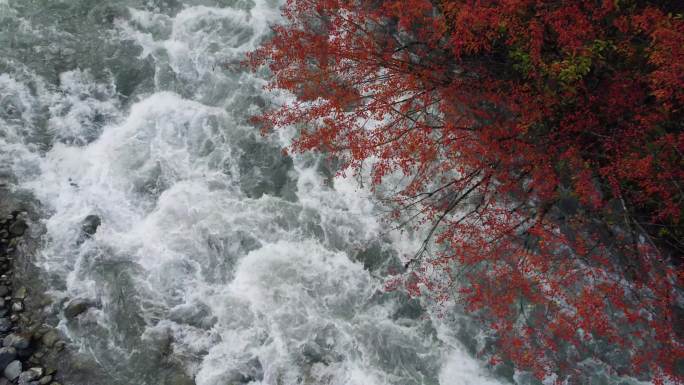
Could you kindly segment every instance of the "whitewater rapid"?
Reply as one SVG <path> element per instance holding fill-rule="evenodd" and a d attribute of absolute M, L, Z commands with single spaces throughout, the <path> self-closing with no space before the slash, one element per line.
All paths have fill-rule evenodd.
<path fill-rule="evenodd" d="M 281 21 L 277 1 L 90 1 L 66 0 L 53 2 L 0 0 L 0 23 L 6 23 L 0 44 L 0 171 L 15 178 L 14 188 L 30 191 L 44 208 L 43 246 L 36 258 L 54 299 L 54 313 L 70 298 L 84 298 L 98 304 L 74 322 L 61 319 L 59 326 L 86 365 L 93 365 L 90 384 L 139 384 L 256 385 L 384 385 L 389 384 L 482 385 L 499 384 L 458 340 L 454 322 L 438 320 L 425 304 L 400 292 L 383 293 L 383 279 L 417 244 L 405 234 L 388 234 L 368 191 L 330 170 L 326 162 L 310 154 L 289 158 L 280 151 L 291 140 L 291 131 L 262 137 L 247 119 L 286 95 L 266 95 L 262 89 L 267 72 L 253 74 L 236 64 L 270 32 L 269 26 Z M 92 238 L 83 238 L 81 223 L 87 215 L 97 215 L 102 223 Z"/>

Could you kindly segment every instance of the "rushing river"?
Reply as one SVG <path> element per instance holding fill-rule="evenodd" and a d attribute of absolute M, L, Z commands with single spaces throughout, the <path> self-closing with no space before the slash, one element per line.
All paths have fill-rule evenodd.
<path fill-rule="evenodd" d="M 45 232 L 37 259 L 43 280 L 48 283 L 61 330 L 68 336 L 83 373 L 72 384 L 198 385 L 277 384 L 355 385 L 392 384 L 479 385 L 498 384 L 459 342 L 456 319 L 437 319 L 427 306 L 399 292 L 383 293 L 383 277 L 392 266 L 400 265 L 400 256 L 416 247 L 408 238 L 386 233 L 369 193 L 350 180 L 338 178 L 314 155 L 286 158 L 281 151 L 291 134 L 284 132 L 263 139 L 247 119 L 277 98 L 262 91 L 266 73 L 254 74 L 237 65 L 280 20 L 277 2 L 269 0 L 0 0 L 0 172 L 15 177 L 15 188 L 27 190 L 42 204 Z M 59 306 L 70 298 L 85 298 L 98 305 L 71 322 L 63 318 Z M 83 237 L 82 222 L 89 215 L 97 215 L 102 222 L 93 237 Z"/>

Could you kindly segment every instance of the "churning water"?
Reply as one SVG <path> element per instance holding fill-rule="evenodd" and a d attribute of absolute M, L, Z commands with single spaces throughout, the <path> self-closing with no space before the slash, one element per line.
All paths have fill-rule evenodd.
<path fill-rule="evenodd" d="M 0 172 L 15 177 L 15 187 L 31 191 L 43 206 L 46 232 L 37 261 L 56 305 L 69 298 L 85 298 L 99 304 L 73 322 L 61 319 L 59 327 L 68 335 L 86 373 L 73 380 L 73 384 L 206 385 L 265 384 L 373 385 L 391 384 L 498 385 L 455 339 L 455 320 L 438 320 L 418 302 L 399 292 L 383 293 L 383 276 L 390 266 L 399 265 L 402 253 L 415 247 L 409 240 L 385 234 L 369 194 L 351 181 L 335 177 L 323 162 L 310 155 L 287 159 L 280 150 L 288 141 L 288 132 L 263 139 L 247 118 L 276 99 L 261 91 L 266 73 L 253 75 L 236 64 L 270 32 L 269 25 L 281 21 L 276 0 L 0 0 Z M 84 237 L 81 228 L 84 217 L 96 214 L 102 221 L 94 237 Z"/>

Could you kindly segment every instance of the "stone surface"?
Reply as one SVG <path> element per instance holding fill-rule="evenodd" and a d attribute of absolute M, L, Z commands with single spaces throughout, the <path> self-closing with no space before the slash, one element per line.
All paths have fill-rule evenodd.
<path fill-rule="evenodd" d="M 17 289 L 13 295 L 13 298 L 22 300 L 26 298 L 27 294 L 28 291 L 26 287 L 23 286 L 18 289 Z"/>
<path fill-rule="evenodd" d="M 21 374 L 22 366 L 21 362 L 15 360 L 10 363 L 4 370 L 4 376 L 11 381 L 15 380 Z"/>
<path fill-rule="evenodd" d="M 17 334 L 13 333 L 6 336 L 3 340 L 3 346 L 8 347 L 12 347 L 18 349 L 25 349 L 29 348 L 31 336 L 27 334 Z"/>
<path fill-rule="evenodd" d="M 16 349 L 12 347 L 2 347 L 4 348 L 0 348 L 0 368 L 4 368 L 13 361 L 15 360 L 16 356 Z"/>
<path fill-rule="evenodd" d="M 9 233 L 13 236 L 19 236 L 23 235 L 26 230 L 28 229 L 28 225 L 27 224 L 23 219 L 19 219 L 14 222 L 9 228 Z"/>
<path fill-rule="evenodd" d="M 0 318 L 0 332 L 5 332 L 9 331 L 12 327 L 12 324 L 9 318 L 3 317 L 4 318 Z"/>
<path fill-rule="evenodd" d="M 17 302 L 13 302 L 12 307 L 12 311 L 16 313 L 19 312 L 23 311 L 24 309 L 23 303 L 19 301 L 15 301 Z"/>
<path fill-rule="evenodd" d="M 41 340 L 44 345 L 48 347 L 52 347 L 59 340 L 59 336 L 57 332 L 53 330 L 49 331 L 43 335 Z"/>
<path fill-rule="evenodd" d="M 68 303 L 64 310 L 64 314 L 67 319 L 72 319 L 83 313 L 88 310 L 88 308 L 92 306 L 91 302 L 85 299 L 81 298 L 76 298 Z"/>
<path fill-rule="evenodd" d="M 98 228 L 101 224 L 101 220 L 99 216 L 95 215 L 89 215 L 82 221 L 82 231 L 89 236 L 91 236 L 95 234 Z"/>

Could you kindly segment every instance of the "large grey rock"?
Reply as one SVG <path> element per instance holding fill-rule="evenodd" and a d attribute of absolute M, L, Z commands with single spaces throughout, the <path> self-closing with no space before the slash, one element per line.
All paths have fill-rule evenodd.
<path fill-rule="evenodd" d="M 9 231 L 12 236 L 22 236 L 28 227 L 27 223 L 22 219 L 18 219 L 9 227 Z"/>
<path fill-rule="evenodd" d="M 4 372 L 4 376 L 11 381 L 13 381 L 20 376 L 22 368 L 22 365 L 20 361 L 15 360 L 5 367 Z"/>
<path fill-rule="evenodd" d="M 101 224 L 101 220 L 99 216 L 95 215 L 89 215 L 82 221 L 82 231 L 89 236 L 91 236 L 95 234 L 98 228 Z"/>
<path fill-rule="evenodd" d="M 0 348 L 0 368 L 4 368 L 13 361 L 15 360 L 16 356 L 16 349 L 12 347 L 2 347 L 4 348 Z"/>
<path fill-rule="evenodd" d="M 81 298 L 76 298 L 68 303 L 64 310 L 64 314 L 67 319 L 72 319 L 83 313 L 89 309 L 92 306 L 92 302 L 88 300 Z"/>
<path fill-rule="evenodd" d="M 29 348 L 31 336 L 27 334 L 17 334 L 13 333 L 6 336 L 3 340 L 3 346 L 8 347 L 12 347 L 16 349 L 25 349 Z"/>

